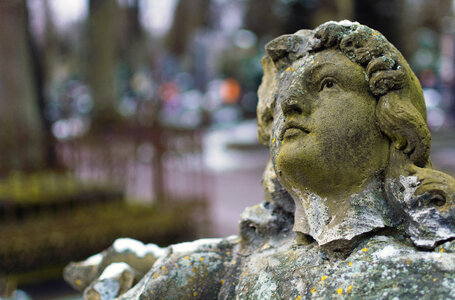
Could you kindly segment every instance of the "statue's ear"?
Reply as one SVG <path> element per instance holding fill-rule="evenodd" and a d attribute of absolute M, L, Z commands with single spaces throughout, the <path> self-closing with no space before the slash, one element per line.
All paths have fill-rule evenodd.
<path fill-rule="evenodd" d="M 258 139 L 264 146 L 269 147 L 271 131 L 271 127 L 273 122 L 273 111 L 275 106 L 276 100 L 276 89 L 277 79 L 276 81 L 277 74 L 277 70 L 270 56 L 267 55 L 262 58 L 261 62 L 263 69 L 263 74 L 262 81 L 259 87 L 258 92 L 257 119 Z"/>

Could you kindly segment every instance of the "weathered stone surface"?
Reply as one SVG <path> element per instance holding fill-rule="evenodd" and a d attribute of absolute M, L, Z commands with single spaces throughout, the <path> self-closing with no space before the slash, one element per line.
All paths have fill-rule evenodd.
<path fill-rule="evenodd" d="M 284 230 L 271 236 L 261 235 L 261 230 L 245 229 L 241 232 L 249 237 L 232 237 L 224 239 L 211 239 L 171 246 L 167 254 L 158 260 L 142 281 L 119 299 L 297 299 L 304 298 L 327 299 L 348 297 L 355 299 L 391 299 L 395 297 L 402 299 L 455 299 L 455 241 L 445 243 L 432 251 L 422 251 L 415 248 L 405 236 L 387 230 L 364 238 L 346 257 L 340 258 L 336 254 L 318 246 L 316 242 L 301 244 L 292 231 Z M 275 218 L 272 205 L 264 203 L 244 211 L 243 222 L 254 224 L 259 214 L 270 221 L 269 226 L 278 228 L 282 220 Z M 261 241 L 252 246 L 251 239 Z"/>
<path fill-rule="evenodd" d="M 325 23 L 312 31 L 304 30 L 277 38 L 266 45 L 267 55 L 263 58 L 264 77 L 258 92 L 258 134 L 260 142 L 270 148 L 271 157 L 264 173 L 263 182 L 266 202 L 246 209 L 239 220 L 239 235 L 221 239 L 208 239 L 169 246 L 165 249 L 129 241 L 127 247 L 118 247 L 119 242 L 98 256 L 66 267 L 65 279 L 84 292 L 86 299 L 110 299 L 120 294 L 119 299 L 328 299 L 344 298 L 365 299 L 455 299 L 455 180 L 448 175 L 432 169 L 429 157 L 430 134 L 426 124 L 425 104 L 420 84 L 401 54 L 379 32 L 357 23 L 343 21 Z M 113 261 L 125 263 L 112 267 Z"/>

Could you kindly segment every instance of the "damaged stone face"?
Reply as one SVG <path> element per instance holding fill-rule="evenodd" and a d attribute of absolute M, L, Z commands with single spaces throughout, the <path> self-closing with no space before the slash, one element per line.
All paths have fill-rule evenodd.
<path fill-rule="evenodd" d="M 379 32 L 357 23 L 344 21 L 326 23 L 311 31 L 303 30 L 277 38 L 266 45 L 266 55 L 262 60 L 264 75 L 258 94 L 258 138 L 270 151 L 270 159 L 264 173 L 265 202 L 246 209 L 239 220 L 239 235 L 221 239 L 207 239 L 161 248 L 129 240 L 117 242 L 104 252 L 83 262 L 69 264 L 65 271 L 65 279 L 84 293 L 85 299 L 252 299 L 325 299 L 351 297 L 361 299 L 417 298 L 440 299 L 455 299 L 455 181 L 451 176 L 432 169 L 430 158 L 430 134 L 426 124 L 425 104 L 420 84 L 402 55 Z"/>

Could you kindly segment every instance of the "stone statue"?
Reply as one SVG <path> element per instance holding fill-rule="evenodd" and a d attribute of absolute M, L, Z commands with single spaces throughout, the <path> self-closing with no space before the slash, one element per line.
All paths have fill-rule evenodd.
<path fill-rule="evenodd" d="M 262 61 L 264 72 L 263 80 L 258 92 L 258 134 L 260 142 L 270 149 L 271 158 L 264 173 L 265 202 L 245 210 L 239 224 L 239 235 L 221 239 L 205 239 L 162 248 L 128 239 L 118 239 L 111 248 L 82 262 L 70 264 L 65 270 L 65 278 L 88 299 L 250 299 L 288 299 L 350 297 L 358 299 L 418 299 L 455 299 L 455 180 L 448 175 L 432 169 L 430 158 L 430 134 L 427 127 L 425 105 L 420 84 L 403 57 L 379 32 L 357 23 L 342 21 L 326 23 L 311 31 L 303 30 L 277 38 L 266 45 L 266 55 Z"/>

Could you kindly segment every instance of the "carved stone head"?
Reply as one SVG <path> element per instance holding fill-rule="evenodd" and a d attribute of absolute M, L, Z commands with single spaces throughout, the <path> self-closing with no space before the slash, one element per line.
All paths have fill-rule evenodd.
<path fill-rule="evenodd" d="M 343 21 L 325 23 L 312 31 L 302 30 L 294 34 L 281 36 L 266 45 L 267 54 L 263 59 L 264 77 L 258 92 L 258 139 L 270 149 L 272 167 L 265 174 L 265 186 L 269 193 L 284 189 L 294 199 L 295 209 L 294 231 L 310 236 L 322 245 L 339 240 L 350 240 L 360 235 L 381 228 L 402 226 L 417 246 L 431 247 L 438 242 L 455 236 L 453 199 L 455 189 L 454 178 L 432 169 L 430 159 L 430 134 L 426 124 L 425 102 L 419 82 L 400 52 L 379 32 L 357 23 Z"/>

